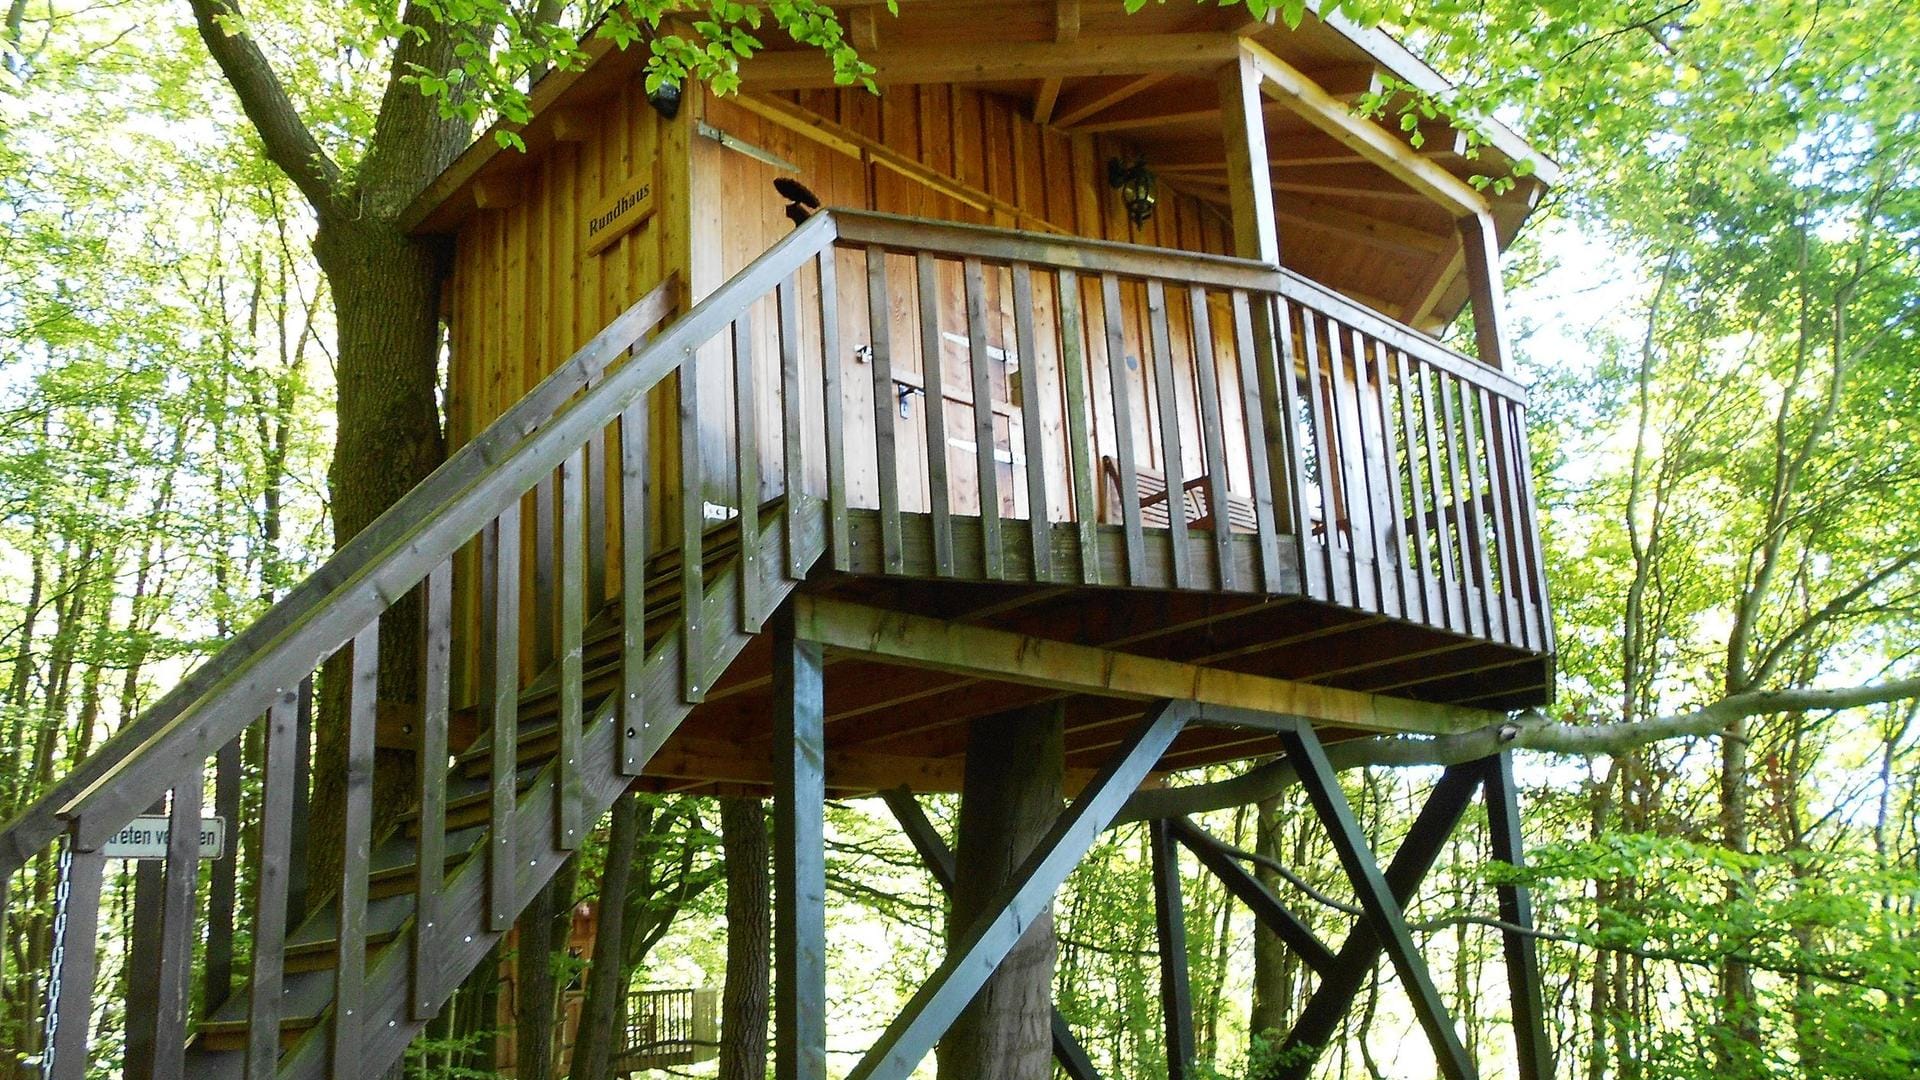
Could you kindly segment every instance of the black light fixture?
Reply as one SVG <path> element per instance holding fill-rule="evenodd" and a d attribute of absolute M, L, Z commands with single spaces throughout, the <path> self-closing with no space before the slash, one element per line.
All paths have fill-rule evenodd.
<path fill-rule="evenodd" d="M 1157 179 L 1154 173 L 1148 169 L 1144 157 L 1136 157 L 1130 165 L 1117 158 L 1110 159 L 1108 166 L 1108 178 L 1110 186 L 1120 192 L 1130 220 L 1136 227 L 1144 224 L 1153 214 L 1157 199 L 1156 193 Z"/>
<path fill-rule="evenodd" d="M 647 95 L 648 102 L 663 119 L 672 120 L 676 117 L 682 98 L 682 89 L 678 83 L 670 82 L 662 82 L 658 87 Z"/>

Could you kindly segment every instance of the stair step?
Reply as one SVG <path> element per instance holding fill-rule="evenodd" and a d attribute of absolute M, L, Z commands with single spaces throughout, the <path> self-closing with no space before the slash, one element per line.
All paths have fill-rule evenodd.
<path fill-rule="evenodd" d="M 199 1025 L 195 1046 L 201 1050 L 215 1052 L 244 1051 L 248 1045 L 251 1022 L 245 1019 L 204 1021 Z M 280 1023 L 279 1045 L 282 1054 L 291 1049 L 303 1036 L 320 1023 L 318 1016 L 283 1016 Z"/>

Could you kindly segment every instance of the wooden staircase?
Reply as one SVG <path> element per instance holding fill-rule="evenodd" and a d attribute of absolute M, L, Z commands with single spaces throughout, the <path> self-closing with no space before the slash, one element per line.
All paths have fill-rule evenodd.
<path fill-rule="evenodd" d="M 489 951 L 826 550 L 826 512 L 816 499 L 745 498 L 719 526 L 707 521 L 714 487 L 701 462 L 699 378 L 683 377 L 709 340 L 730 330 L 735 344 L 751 338 L 754 312 L 770 306 L 779 316 L 787 380 L 798 378 L 799 274 L 810 269 L 808 301 L 832 305 L 834 222 L 823 214 L 648 339 L 671 309 L 671 281 L 640 300 L 264 616 L 0 833 L 0 883 L 58 846 L 59 878 L 39 1071 L 51 1080 L 79 1080 L 100 1066 L 92 1036 L 107 842 L 135 816 L 164 805 L 173 825 L 161 889 L 136 914 L 128 966 L 125 1068 L 129 1075 L 268 1078 L 382 1075 Z M 307 794 L 301 722 L 320 670 L 345 682 L 346 776 L 339 880 L 312 884 L 304 920 L 291 882 Z M 412 806 L 377 837 L 372 825 L 376 733 L 393 736 L 379 688 L 382 620 L 401 602 L 416 603 L 425 662 L 420 697 L 403 726 L 423 763 Z M 258 836 L 248 841 L 256 885 L 248 903 L 199 903 L 198 827 L 211 772 L 217 810 L 250 728 L 264 748 Z M 251 941 L 248 977 L 194 1009 L 196 948 L 234 958 L 236 941 Z M 649 461 L 648 395 L 677 394 L 680 452 L 669 462 Z M 453 746 L 453 654 L 472 656 L 478 739 Z M 801 393 L 785 386 L 790 492 L 803 465 Z M 549 668 L 523 686 L 519 648 L 526 629 L 555 647 Z M 726 461 L 719 490 L 762 491 L 751 462 Z M 475 633 L 454 617 L 455 565 L 479 607 Z M 735 417 L 758 395 L 750 368 L 725 401 L 704 403 Z M 232 862 L 215 866 L 216 894 L 235 896 Z M 534 589 L 523 588 L 523 550 L 534 551 Z M 674 520 L 648 523 L 649 505 L 671 507 Z M 649 553 L 648 536 L 673 538 Z"/>

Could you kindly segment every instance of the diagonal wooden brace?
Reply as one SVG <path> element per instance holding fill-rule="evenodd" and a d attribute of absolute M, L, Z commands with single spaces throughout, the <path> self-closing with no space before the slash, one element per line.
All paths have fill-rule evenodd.
<path fill-rule="evenodd" d="M 1017 943 L 1029 925 L 1051 904 L 1053 895 L 1173 741 L 1192 712 L 1189 704 L 1169 701 L 1153 705 L 1113 758 L 1065 811 L 975 924 L 955 944 L 944 961 L 850 1074 L 847 1080 L 906 1080 Z"/>
<path fill-rule="evenodd" d="M 1260 881 L 1237 862 L 1231 850 L 1186 817 L 1169 819 L 1169 827 L 1174 838 L 1193 852 L 1203 865 L 1219 879 L 1229 892 L 1244 903 L 1260 923 L 1279 937 L 1319 976 L 1326 978 L 1337 964 L 1335 955 L 1304 922 L 1289 909 Z"/>
<path fill-rule="evenodd" d="M 1414 1011 L 1435 1051 L 1442 1075 L 1449 1080 L 1475 1080 L 1478 1073 L 1460 1041 L 1453 1021 L 1411 936 L 1401 906 L 1393 895 L 1311 726 L 1303 723 L 1279 735 L 1310 799 L 1356 892 L 1369 924 L 1395 967 L 1411 999 Z"/>
<path fill-rule="evenodd" d="M 882 792 L 882 796 L 931 874 L 944 891 L 951 892 L 955 881 L 954 856 L 909 788 L 901 787 Z M 1051 1019 L 1051 1040 L 1055 1060 L 1070 1080 L 1101 1080 L 1100 1075 L 1058 1008 L 1053 1007 Z"/>
<path fill-rule="evenodd" d="M 1474 765 L 1459 765 L 1447 770 L 1435 787 L 1383 876 L 1397 904 L 1409 903 L 1471 801 L 1481 780 Z M 1287 1051 L 1324 1047 L 1334 1035 L 1381 953 L 1380 940 L 1367 921 L 1356 924 L 1339 951 L 1336 959 L 1306 1004 L 1285 1043 Z M 1286 1059 L 1297 1063 L 1276 1073 L 1279 1080 L 1302 1080 L 1312 1071 L 1313 1057 L 1289 1053 Z"/>

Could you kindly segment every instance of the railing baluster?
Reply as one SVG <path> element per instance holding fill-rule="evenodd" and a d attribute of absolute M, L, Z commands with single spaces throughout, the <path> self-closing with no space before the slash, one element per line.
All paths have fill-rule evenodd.
<path fill-rule="evenodd" d="M 490 673 L 482 695 L 483 711 L 490 733 L 490 790 L 488 866 L 488 929 L 504 933 L 517 914 L 511 821 L 517 802 L 517 715 L 519 691 L 519 590 L 520 512 L 517 500 L 506 508 L 486 531 L 483 543 L 483 621 L 487 624 L 491 655 L 484 668 Z"/>
<path fill-rule="evenodd" d="M 586 547 L 585 612 L 590 615 L 598 610 L 607 600 L 608 496 L 608 441 L 607 428 L 603 426 L 590 435 L 585 445 L 585 517 Z"/>
<path fill-rule="evenodd" d="M 173 789 L 170 811 L 160 943 L 154 1000 L 155 1026 L 151 1076 L 178 1077 L 183 1071 L 189 1009 L 189 982 L 197 931 L 197 910 L 193 904 L 198 878 L 204 776 L 202 767 L 197 767 Z"/>
<path fill-rule="evenodd" d="M 1087 584 L 1101 583 L 1096 506 L 1090 450 L 1092 438 L 1087 409 L 1086 378 L 1087 374 L 1079 277 L 1073 271 L 1062 268 L 1056 274 L 1061 348 L 1060 354 L 1065 398 L 1065 425 L 1069 484 L 1072 494 L 1072 515 L 1076 522 L 1082 581 Z"/>
<path fill-rule="evenodd" d="M 1319 467 L 1319 489 L 1321 493 L 1321 540 L 1325 540 L 1327 563 L 1327 592 L 1334 602 L 1345 607 L 1354 606 L 1354 552 L 1340 553 L 1340 513 L 1346 509 L 1346 498 L 1340 489 L 1340 480 L 1347 472 L 1332 457 L 1332 448 L 1338 445 L 1335 432 L 1328 432 L 1334 420 L 1331 402 L 1332 382 L 1338 381 L 1338 370 L 1321 373 L 1322 353 L 1316 312 L 1308 306 L 1300 308 L 1300 342 L 1308 360 L 1308 421 L 1313 427 L 1313 460 Z"/>
<path fill-rule="evenodd" d="M 424 585 L 425 630 L 423 703 L 418 772 L 420 783 L 417 856 L 415 867 L 415 921 L 410 962 L 412 966 L 410 1016 L 421 1021 L 435 1015 L 439 993 L 434 948 L 442 927 L 441 893 L 445 865 L 446 779 L 450 749 L 448 728 L 451 690 L 452 598 L 453 563 L 449 559 L 431 571 Z"/>
<path fill-rule="evenodd" d="M 876 247 L 866 249 L 870 338 L 870 357 L 878 497 L 883 565 L 886 573 L 901 573 L 904 567 L 901 532 L 899 486 L 896 438 L 896 401 L 891 352 L 891 300 L 887 282 L 884 250 Z"/>
<path fill-rule="evenodd" d="M 1446 628 L 1465 634 L 1470 630 L 1455 554 L 1455 530 L 1448 493 L 1452 480 L 1450 438 L 1445 444 L 1449 468 L 1443 472 L 1441 465 L 1442 443 L 1440 432 L 1448 430 L 1439 426 L 1439 415 L 1442 408 L 1441 397 L 1436 391 L 1429 366 L 1416 358 L 1412 364 L 1412 374 L 1418 385 L 1424 423 L 1428 478 L 1433 508 L 1434 556 L 1439 569 L 1440 600 Z M 1431 373 L 1444 381 L 1445 374 Z"/>
<path fill-rule="evenodd" d="M 54 983 L 48 987 L 51 995 L 57 985 L 57 997 L 48 1004 L 43 1052 L 51 1058 L 44 1071 L 49 1080 L 84 1080 L 88 1071 L 88 1053 L 97 956 L 100 903 L 106 857 L 99 851 L 74 851 L 69 842 L 60 855 L 60 881 L 56 887 L 55 937 L 52 958 Z"/>
<path fill-rule="evenodd" d="M 1340 332 L 1327 331 L 1328 340 L 1338 340 L 1347 351 L 1343 363 L 1354 369 L 1354 380 L 1343 385 L 1350 393 L 1340 404 L 1340 428 L 1350 435 L 1350 449 L 1342 457 L 1354 465 L 1348 489 L 1354 501 L 1348 515 L 1354 522 L 1354 545 L 1374 564 L 1371 576 L 1358 573 L 1361 596 L 1371 597 L 1371 609 L 1388 616 L 1400 613 L 1386 570 L 1386 546 L 1382 532 L 1382 460 L 1377 436 L 1367 421 L 1370 394 L 1367 370 L 1367 339 L 1350 327 L 1340 327 Z"/>
<path fill-rule="evenodd" d="M 1183 450 L 1178 416 L 1179 408 L 1173 373 L 1174 356 L 1171 347 L 1164 283 L 1156 277 L 1146 283 L 1152 354 L 1147 360 L 1152 369 L 1158 408 L 1158 423 L 1161 440 L 1161 456 L 1165 481 L 1165 504 L 1167 513 L 1169 562 L 1175 588 L 1191 588 L 1193 580 L 1188 551 Z"/>
<path fill-rule="evenodd" d="M 1555 640 L 1542 545 L 1534 513 L 1536 506 L 1524 405 L 1510 401 L 1510 424 L 1518 454 L 1517 468 L 1523 508 L 1528 512 L 1522 518 L 1525 535 L 1523 544 L 1530 563 L 1533 606 L 1538 631 L 1537 646 L 1541 651 L 1550 652 L 1554 650 Z"/>
<path fill-rule="evenodd" d="M 202 1015 L 210 1014 L 231 996 L 233 989 L 234 944 L 240 811 L 243 734 L 225 744 L 215 756 L 214 814 L 228 822 L 230 849 L 226 857 L 212 863 L 209 875 L 208 924 L 202 985 Z"/>
<path fill-rule="evenodd" d="M 1467 473 L 1469 498 L 1466 513 L 1473 545 L 1477 579 L 1481 587 L 1481 602 L 1485 613 L 1488 636 L 1497 640 L 1507 640 L 1504 604 L 1497 593 L 1492 571 L 1490 523 L 1486 513 L 1485 502 L 1491 493 L 1482 474 L 1482 443 L 1476 432 L 1479 422 L 1474 391 L 1464 380 L 1456 380 L 1460 400 L 1462 444 Z"/>
<path fill-rule="evenodd" d="M 1393 575 L 1392 580 L 1401 615 L 1410 619 L 1418 618 L 1418 604 L 1415 598 L 1412 566 L 1406 524 L 1407 509 L 1401 484 L 1401 441 L 1397 436 L 1389 394 L 1393 391 L 1392 364 L 1385 345 L 1377 339 L 1366 338 L 1373 359 L 1372 368 L 1375 396 L 1371 406 L 1370 417 L 1378 434 L 1379 452 L 1384 461 L 1386 524 L 1392 550 Z M 1376 506 L 1381 505 L 1377 491 Z"/>
<path fill-rule="evenodd" d="M 583 697 L 583 632 L 586 616 L 584 593 L 584 516 L 587 497 L 584 452 L 577 449 L 563 464 L 561 474 L 561 520 L 558 549 L 559 591 L 559 645 L 557 699 L 556 795 L 555 846 L 565 851 L 577 848 L 586 831 L 581 756 Z"/>
<path fill-rule="evenodd" d="M 1030 543 L 1032 548 L 1032 576 L 1035 581 L 1051 581 L 1054 577 L 1045 461 L 1040 360 L 1041 353 L 1035 323 L 1031 269 L 1026 263 L 1014 263 L 1011 270 L 1014 297 L 1017 350 L 1008 350 L 1019 359 L 1020 410 L 1026 459 L 1025 468 Z"/>
<path fill-rule="evenodd" d="M 990 580 L 1004 577 L 1000 522 L 1000 505 L 989 364 L 986 335 L 986 315 L 982 264 L 978 258 L 967 258 L 963 264 L 965 303 L 967 316 L 972 392 L 972 408 L 975 419 L 975 450 L 983 574 Z"/>
<path fill-rule="evenodd" d="M 842 368 L 837 291 L 837 250 L 830 247 L 818 255 L 818 282 L 823 370 L 823 411 L 825 431 L 824 448 L 828 505 L 827 524 L 833 568 L 839 572 L 851 569 L 851 547 L 846 489 L 843 410 Z"/>
<path fill-rule="evenodd" d="M 1456 416 L 1457 407 L 1452 375 L 1436 370 L 1436 392 L 1441 404 L 1442 427 L 1445 437 L 1449 503 L 1447 512 L 1454 535 L 1459 563 L 1461 600 L 1469 633 L 1478 636 L 1486 635 L 1488 625 L 1476 582 L 1474 552 L 1475 544 L 1467 512 L 1472 490 L 1463 481 L 1460 440 L 1463 424 Z M 1477 580 L 1484 582 L 1484 569 Z"/>
<path fill-rule="evenodd" d="M 1277 506 L 1295 506 L 1298 497 L 1275 489 L 1290 474 L 1284 435 L 1291 423 L 1291 411 L 1278 395 L 1277 375 L 1270 343 L 1264 348 L 1256 344 L 1251 302 L 1245 289 L 1230 292 L 1237 377 L 1242 393 L 1242 406 L 1262 574 L 1261 588 L 1270 595 L 1285 592 L 1278 537 Z M 1304 570 L 1304 559 L 1296 563 Z"/>
<path fill-rule="evenodd" d="M 374 742 L 379 660 L 379 622 L 378 617 L 355 637 L 352 644 L 352 676 L 348 714 L 341 867 L 338 896 L 337 948 L 331 1046 L 334 1073 L 352 1073 L 359 1060 L 364 1021 L 364 994 L 370 837 L 375 760 Z"/>
<path fill-rule="evenodd" d="M 1521 583 L 1526 575 L 1522 567 L 1518 520 L 1520 513 L 1514 499 L 1513 459 L 1507 446 L 1505 426 L 1496 404 L 1502 400 L 1493 396 L 1484 388 L 1478 388 L 1484 440 L 1488 456 L 1490 493 L 1494 501 L 1493 514 L 1498 523 L 1496 537 L 1503 605 L 1509 642 L 1521 647 L 1537 647 L 1537 642 L 1532 640 L 1525 609 L 1525 595 Z"/>
<path fill-rule="evenodd" d="M 1297 352 L 1293 332 L 1293 303 L 1278 295 L 1261 300 L 1269 306 L 1276 352 L 1270 363 L 1261 362 L 1261 376 L 1276 380 L 1281 414 L 1275 425 L 1280 431 L 1269 434 L 1269 453 L 1280 452 L 1285 458 L 1270 463 L 1276 486 L 1281 475 L 1287 475 L 1291 483 L 1289 527 L 1292 531 L 1303 594 L 1316 599 L 1329 599 L 1331 570 L 1330 499 L 1327 494 L 1325 441 L 1319 418 L 1317 362 L 1314 358 L 1311 334 L 1304 335 L 1305 352 Z M 1312 537 L 1312 521 L 1307 499 L 1306 447 L 1316 440 L 1325 544 L 1316 544 Z M 1307 404 L 1303 411 L 1295 368 L 1296 356 L 1304 356 L 1308 360 Z M 1261 397 L 1268 402 L 1276 399 L 1264 384 Z M 1304 442 L 1298 423 L 1307 424 Z M 1267 347 L 1265 342 L 1256 341 L 1255 350 Z M 1283 461 L 1290 472 L 1282 474 Z"/>
<path fill-rule="evenodd" d="M 680 608 L 683 642 L 682 696 L 688 703 L 704 700 L 704 643 L 702 639 L 702 617 L 704 593 L 704 571 L 705 491 L 701 447 L 698 360 L 702 350 L 695 348 L 682 363 L 678 372 L 680 467 Z"/>
<path fill-rule="evenodd" d="M 734 363 L 735 438 L 734 449 L 738 510 L 736 519 L 739 535 L 741 566 L 739 600 L 741 629 L 747 633 L 757 633 L 760 627 L 762 603 L 757 566 L 760 531 L 759 517 L 760 501 L 759 446 L 757 427 L 758 400 L 753 349 L 754 326 L 749 305 L 731 326 Z"/>
<path fill-rule="evenodd" d="M 1446 625 L 1440 610 L 1433 565 L 1434 553 L 1432 518 L 1422 472 L 1423 444 L 1414 411 L 1416 386 L 1410 378 L 1408 358 L 1403 350 L 1394 349 L 1390 351 L 1399 408 L 1400 435 L 1406 449 L 1409 513 L 1408 517 L 1410 553 L 1414 558 L 1419 590 L 1421 618 L 1429 625 L 1437 627 Z"/>
<path fill-rule="evenodd" d="M 1135 455 L 1129 378 L 1125 351 L 1124 316 L 1118 279 L 1111 273 L 1102 275 L 1103 316 L 1106 333 L 1108 365 L 1114 421 L 1114 442 L 1127 566 L 1126 579 L 1129 585 L 1141 585 L 1144 580 L 1144 540 L 1141 523 L 1138 465 Z"/>
<path fill-rule="evenodd" d="M 796 280 L 789 274 L 777 285 L 776 298 L 781 363 L 779 383 L 783 422 L 781 436 L 784 489 L 785 539 L 788 577 L 793 580 L 803 579 L 809 569 L 804 559 L 804 545 L 799 537 L 802 507 L 806 500 L 805 446 L 807 442 L 801 358 L 801 339 Z"/>
<path fill-rule="evenodd" d="M 622 776 L 638 776 L 650 754 L 644 694 L 646 655 L 647 502 L 648 498 L 647 401 L 644 396 L 625 408 L 620 419 L 622 524 L 621 533 L 622 642 L 621 721 L 618 756 Z"/>
<path fill-rule="evenodd" d="M 296 790 L 301 778 L 296 766 L 300 693 L 284 690 L 269 707 L 263 768 L 260 828 L 247 1017 L 248 1029 L 245 1071 L 246 1080 L 272 1080 L 278 1058 L 284 962 Z"/>
<path fill-rule="evenodd" d="M 954 576 L 954 552 L 948 467 L 948 442 L 945 413 L 943 340 L 940 328 L 940 300 L 937 261 L 931 253 L 923 251 L 916 254 L 916 278 L 921 347 L 923 393 L 922 402 L 925 429 L 929 503 L 935 575 L 941 577 Z"/>
<path fill-rule="evenodd" d="M 1239 588 L 1233 553 L 1233 538 L 1222 414 L 1208 297 L 1205 288 L 1191 284 L 1188 291 L 1204 460 L 1201 474 L 1207 478 L 1207 496 L 1212 523 L 1216 568 L 1216 581 L 1221 589 L 1232 592 Z M 1249 443 L 1249 457 L 1261 456 Z"/>

